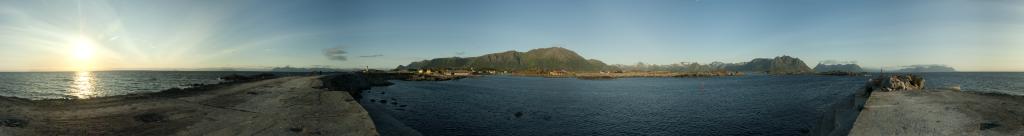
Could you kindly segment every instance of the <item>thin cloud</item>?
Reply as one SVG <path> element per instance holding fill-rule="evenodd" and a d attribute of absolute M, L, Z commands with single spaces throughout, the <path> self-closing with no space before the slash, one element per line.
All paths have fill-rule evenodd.
<path fill-rule="evenodd" d="M 363 58 L 367 58 L 380 57 L 384 55 L 380 54 L 373 54 L 375 55 L 371 55 L 357 56 Z"/>
<path fill-rule="evenodd" d="M 857 61 L 848 61 L 832 60 L 826 60 L 818 62 L 821 64 L 829 65 L 844 64 L 857 64 Z"/>
<path fill-rule="evenodd" d="M 347 57 L 343 55 L 347 53 L 348 52 L 344 51 L 341 47 L 336 47 L 332 48 L 328 48 L 323 50 L 323 55 L 329 60 L 342 61 L 346 61 L 347 59 Z"/>
<path fill-rule="evenodd" d="M 948 67 L 947 65 L 939 64 L 916 64 L 918 65 L 913 65 L 901 66 L 899 67 L 910 68 L 920 68 L 937 67 Z"/>

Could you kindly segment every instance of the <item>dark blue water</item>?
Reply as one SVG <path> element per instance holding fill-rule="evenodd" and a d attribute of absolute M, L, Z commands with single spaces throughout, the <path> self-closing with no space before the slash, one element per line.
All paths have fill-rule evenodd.
<path fill-rule="evenodd" d="M 0 72 L 0 96 L 5 96 L 35 99 L 89 98 L 137 93 L 155 92 L 177 87 L 179 88 L 188 86 L 190 84 L 210 84 L 223 82 L 217 78 L 233 74 L 248 75 L 260 74 L 265 72 L 211 72 L 189 71 L 101 71 L 99 72 Z M 274 73 L 280 75 L 286 75 L 294 73 Z"/>
<path fill-rule="evenodd" d="M 757 76 L 702 78 L 631 78 L 611 80 L 582 80 L 566 78 L 505 77 L 493 76 L 463 79 L 457 81 L 423 82 L 396 81 L 396 85 L 376 88 L 364 93 L 363 103 L 370 104 L 370 100 L 389 99 L 388 107 L 394 116 L 407 125 L 427 135 L 800 135 L 810 130 L 824 111 L 840 97 L 851 95 L 866 82 L 867 77 L 803 76 Z M 522 113 L 520 117 L 515 116 L 518 111 Z M 389 103 L 397 100 L 395 106 Z"/>
<path fill-rule="evenodd" d="M 492 76 L 451 81 L 433 82 L 417 82 L 399 81 L 393 86 L 375 88 L 364 94 L 363 104 L 370 104 L 370 100 L 389 100 L 398 104 L 385 104 L 393 115 L 404 123 L 428 135 L 799 135 L 811 129 L 825 110 L 863 86 L 869 77 L 813 76 L 757 76 L 702 78 L 636 78 L 609 80 L 581 80 L 566 78 L 503 77 Z M 1024 73 L 914 73 L 925 77 L 927 88 L 940 89 L 959 85 L 963 91 L 990 92 L 1019 95 L 1024 95 Z M 516 112 L 522 115 L 516 118 Z"/>

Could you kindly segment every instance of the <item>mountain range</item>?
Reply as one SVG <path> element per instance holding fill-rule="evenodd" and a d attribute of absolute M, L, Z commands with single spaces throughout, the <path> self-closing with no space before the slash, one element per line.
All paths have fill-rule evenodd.
<path fill-rule="evenodd" d="M 551 47 L 530 50 L 526 52 L 509 51 L 498 53 L 487 54 L 482 56 L 461 58 L 461 57 L 438 58 L 414 62 L 404 66 L 400 66 L 396 69 L 462 69 L 512 71 L 552 71 L 559 70 L 588 72 L 603 71 L 615 71 L 619 70 L 632 71 L 669 71 L 688 72 L 727 71 L 762 72 L 769 74 L 802 74 L 813 73 L 813 70 L 806 65 L 803 61 L 797 58 L 788 56 L 781 56 L 773 58 L 760 58 L 754 59 L 748 62 L 734 63 L 730 63 L 714 62 L 709 64 L 687 63 L 683 63 L 667 65 L 649 65 L 641 63 L 634 65 L 608 65 L 601 61 L 592 59 L 586 59 L 575 52 L 561 47 Z"/>
<path fill-rule="evenodd" d="M 934 65 L 915 65 L 905 66 L 904 65 L 902 69 L 895 71 L 898 72 L 955 72 L 957 71 L 953 68 L 948 66 L 942 65 L 932 64 Z"/>
<path fill-rule="evenodd" d="M 525 52 L 510 51 L 488 54 L 476 57 L 459 58 L 461 57 L 439 58 L 415 62 L 409 64 L 404 66 L 399 66 L 398 69 L 466 69 L 487 70 L 510 71 L 553 71 L 557 70 L 576 71 L 593 71 L 614 70 L 614 67 L 610 67 L 606 64 L 598 60 L 584 58 L 573 51 L 559 47 L 552 47 L 548 48 L 543 48 L 535 49 Z"/>
<path fill-rule="evenodd" d="M 813 73 L 813 70 L 806 65 L 803 61 L 798 58 L 787 56 L 784 55 L 770 59 L 768 58 L 758 58 L 754 59 L 749 62 L 739 63 L 735 64 L 725 65 L 724 69 L 730 71 L 760 72 L 764 72 L 768 74 L 778 75 L 799 74 L 806 74 Z"/>

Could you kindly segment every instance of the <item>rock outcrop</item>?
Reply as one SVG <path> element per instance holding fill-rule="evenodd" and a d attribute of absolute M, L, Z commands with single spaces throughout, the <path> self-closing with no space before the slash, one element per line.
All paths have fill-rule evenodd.
<path fill-rule="evenodd" d="M 867 88 L 871 90 L 880 91 L 888 91 L 911 90 L 919 90 L 924 88 L 924 80 L 922 77 L 915 75 L 893 75 L 889 76 L 885 76 L 879 77 L 869 80 Z"/>

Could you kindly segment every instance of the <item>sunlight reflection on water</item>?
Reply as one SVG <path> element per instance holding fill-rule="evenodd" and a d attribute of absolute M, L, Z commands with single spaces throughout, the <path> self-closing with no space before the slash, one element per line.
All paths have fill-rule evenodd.
<path fill-rule="evenodd" d="M 253 75 L 267 72 L 212 72 L 190 71 L 90 71 L 88 72 L 0 72 L 0 96 L 16 97 L 25 98 L 36 100 L 47 99 L 65 99 L 92 98 L 139 93 L 156 92 L 172 88 L 182 88 L 187 87 L 192 84 L 213 84 L 222 82 L 219 77 L 235 74 L 244 75 Z M 293 73 L 273 73 L 277 75 L 293 75 Z"/>
<path fill-rule="evenodd" d="M 75 73 L 74 81 L 72 83 L 72 90 L 69 95 L 74 96 L 80 98 L 90 98 L 96 95 L 96 91 L 94 91 L 95 86 L 94 79 L 92 72 L 86 71 L 80 71 Z"/>

